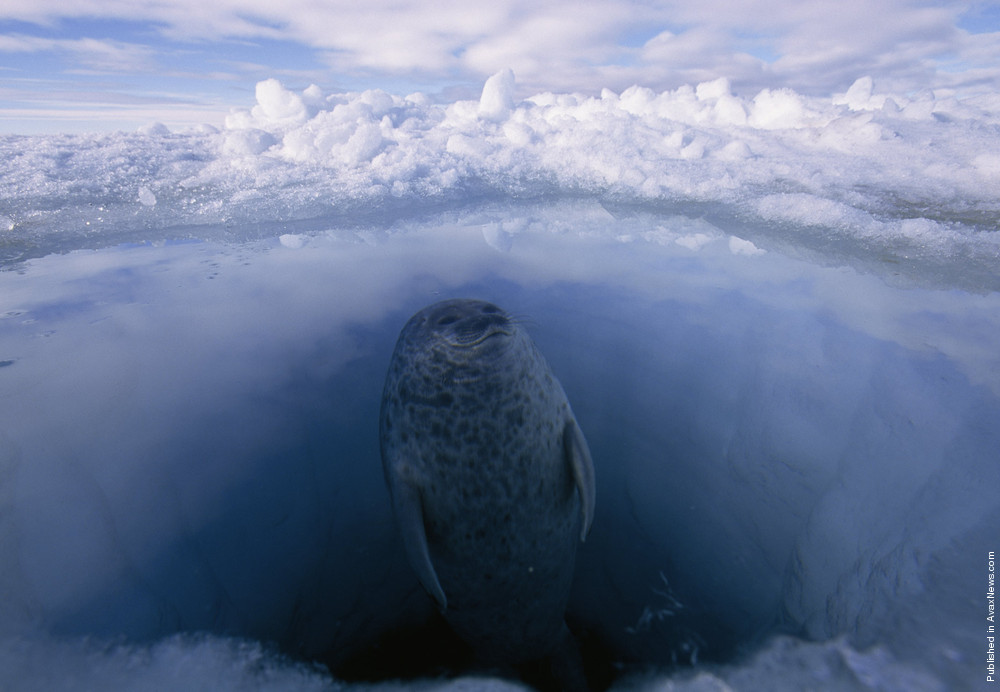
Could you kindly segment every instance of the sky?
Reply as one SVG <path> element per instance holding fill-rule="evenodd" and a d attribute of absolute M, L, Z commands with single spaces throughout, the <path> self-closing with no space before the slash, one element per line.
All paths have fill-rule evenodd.
<path fill-rule="evenodd" d="M 944 94 L 1000 93 L 1000 0 L 492 0 L 485 4 L 461 0 L 282 0 L 2 0 L 0 7 L 0 133 L 78 132 L 134 129 L 159 122 L 177 130 L 203 123 L 220 126 L 229 110 L 252 106 L 255 82 L 274 77 L 294 91 L 316 84 L 328 93 L 379 88 L 402 96 L 419 90 L 443 101 L 477 97 L 485 78 L 508 67 L 515 72 L 520 96 L 549 91 L 598 94 L 604 87 L 618 92 L 637 84 L 659 91 L 726 77 L 737 95 L 751 96 L 764 88 L 791 88 L 803 94 L 823 96 L 845 91 L 858 77 L 871 76 L 878 92 L 906 94 L 928 89 Z"/>

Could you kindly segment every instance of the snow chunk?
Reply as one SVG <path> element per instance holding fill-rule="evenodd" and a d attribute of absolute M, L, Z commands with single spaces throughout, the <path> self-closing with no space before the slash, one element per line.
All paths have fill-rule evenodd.
<path fill-rule="evenodd" d="M 741 101 L 732 95 L 727 94 L 720 97 L 716 103 L 714 109 L 716 121 L 721 125 L 727 125 L 742 126 L 747 124 L 747 112 Z"/>
<path fill-rule="evenodd" d="M 739 140 L 735 140 L 730 142 L 720 149 L 716 151 L 715 157 L 723 161 L 735 162 L 739 162 L 753 157 L 753 154 L 746 142 Z"/>
<path fill-rule="evenodd" d="M 341 151 L 344 160 L 353 163 L 359 163 L 370 160 L 382 149 L 383 141 L 379 125 L 369 122 L 361 122 L 350 136 Z"/>
<path fill-rule="evenodd" d="M 480 99 L 478 113 L 480 118 L 486 120 L 494 122 L 501 122 L 507 119 L 515 106 L 514 98 L 515 78 L 513 71 L 509 69 L 505 69 L 489 78 L 485 83 Z"/>
<path fill-rule="evenodd" d="M 284 88 L 278 80 L 273 78 L 257 83 L 255 93 L 258 104 L 251 111 L 254 117 L 263 120 L 289 125 L 296 125 L 304 123 L 309 117 L 309 111 L 302 98 L 296 94 Z"/>
<path fill-rule="evenodd" d="M 326 103 L 326 98 L 320 87 L 315 84 L 312 84 L 304 90 L 301 97 L 304 104 L 313 109 L 318 110 L 323 108 Z"/>
<path fill-rule="evenodd" d="M 731 95 L 729 79 L 724 78 L 720 78 L 713 81 L 698 84 L 696 88 L 696 95 L 699 101 L 717 100 L 726 96 Z"/>
<path fill-rule="evenodd" d="M 237 157 L 252 156 L 260 155 L 276 144 L 278 140 L 271 134 L 262 130 L 254 128 L 232 130 L 226 133 L 223 148 L 224 153 Z"/>
<path fill-rule="evenodd" d="M 873 81 L 871 77 L 862 77 L 854 82 L 847 92 L 843 94 L 835 95 L 833 99 L 834 105 L 845 105 L 851 110 L 855 111 L 867 109 L 871 100 L 873 88 Z"/>
<path fill-rule="evenodd" d="M 446 142 L 446 151 L 456 156 L 477 159 L 485 157 L 489 150 L 481 140 L 462 134 L 456 134 L 449 137 Z"/>
<path fill-rule="evenodd" d="M 155 196 L 148 187 L 144 186 L 139 189 L 138 196 L 138 200 L 143 206 L 150 207 L 157 205 L 157 200 Z"/>
<path fill-rule="evenodd" d="M 171 134 L 169 128 L 161 122 L 155 122 L 139 128 L 137 131 L 140 134 L 150 136 L 163 136 Z"/>
<path fill-rule="evenodd" d="M 749 119 L 750 124 L 755 127 L 768 130 L 775 129 L 802 128 L 806 126 L 806 109 L 800 96 L 789 89 L 780 89 L 776 90 L 764 89 L 754 98 L 752 112 Z"/>

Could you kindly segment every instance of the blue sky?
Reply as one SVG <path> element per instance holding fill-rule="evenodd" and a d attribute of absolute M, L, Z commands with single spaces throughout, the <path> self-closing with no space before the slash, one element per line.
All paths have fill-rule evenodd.
<path fill-rule="evenodd" d="M 0 13 L 0 132 L 17 133 L 130 129 L 158 121 L 177 129 L 203 122 L 219 125 L 231 108 L 252 106 L 254 83 L 273 76 L 294 90 L 316 83 L 327 92 L 379 88 L 395 93 L 425 92 L 446 99 L 475 96 L 486 76 L 510 66 L 523 92 L 621 90 L 635 83 L 661 90 L 727 76 L 737 93 L 751 95 L 762 88 L 790 87 L 804 94 L 826 95 L 845 90 L 858 76 L 872 76 L 879 91 L 908 93 L 927 88 L 962 94 L 1000 91 L 1000 2 L 889 0 L 494 0 L 480 7 L 465 0 L 426 0 L 422 2 L 331 0 L 4 0 Z"/>

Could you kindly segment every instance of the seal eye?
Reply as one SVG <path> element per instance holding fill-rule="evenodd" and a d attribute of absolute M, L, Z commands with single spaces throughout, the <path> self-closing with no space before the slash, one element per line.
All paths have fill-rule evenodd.
<path fill-rule="evenodd" d="M 458 321 L 458 317 L 454 315 L 448 315 L 441 318 L 437 321 L 437 326 L 446 326 L 454 323 Z"/>

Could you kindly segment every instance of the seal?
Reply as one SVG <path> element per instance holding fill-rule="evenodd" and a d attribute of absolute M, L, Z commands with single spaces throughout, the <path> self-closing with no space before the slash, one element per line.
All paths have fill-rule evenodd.
<path fill-rule="evenodd" d="M 410 564 L 451 627 L 470 645 L 482 664 L 517 666 L 541 658 L 573 657 L 575 649 L 564 620 L 578 544 L 587 537 L 595 511 L 595 478 L 590 453 L 565 394 L 539 350 L 519 324 L 500 308 L 488 302 L 460 299 L 436 303 L 416 313 L 402 329 L 390 363 L 381 402 L 380 445 L 385 478 Z"/>

